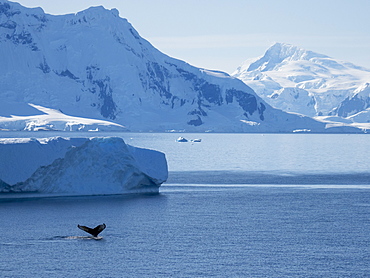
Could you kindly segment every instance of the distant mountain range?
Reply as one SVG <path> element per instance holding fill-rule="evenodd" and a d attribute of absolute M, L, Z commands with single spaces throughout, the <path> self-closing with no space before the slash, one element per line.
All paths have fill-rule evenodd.
<path fill-rule="evenodd" d="M 142 38 L 126 19 L 120 18 L 117 9 L 107 10 L 102 7 L 93 7 L 79 13 L 57 16 L 45 14 L 41 8 L 26 8 L 16 3 L 0 0 L 0 49 L 1 57 L 0 78 L 0 103 L 25 104 L 42 109 L 33 114 L 38 115 L 49 109 L 67 117 L 96 119 L 113 122 L 125 127 L 125 130 L 148 132 L 152 131 L 225 132 L 290 132 L 302 130 L 317 132 L 358 132 L 359 129 L 344 125 L 332 128 L 326 123 L 320 122 L 305 116 L 288 113 L 272 107 L 262 99 L 248 86 L 240 80 L 225 73 L 196 68 L 186 63 L 163 54 Z M 0 129 L 22 129 L 32 126 L 36 120 L 31 112 L 23 120 L 12 126 L 14 115 L 0 115 Z M 54 125 L 46 121 L 45 125 L 51 130 Z M 260 67 L 255 64 L 255 70 Z"/>
<path fill-rule="evenodd" d="M 317 119 L 329 118 L 328 116 L 338 121 L 345 122 L 369 122 L 368 109 L 370 105 L 370 70 L 347 62 L 343 62 L 320 54 L 287 44 L 276 43 L 266 51 L 262 57 L 248 60 L 241 65 L 232 75 L 241 79 L 268 103 L 274 107 L 289 112 L 294 112 L 313 117 L 318 116 L 326 116 Z"/>

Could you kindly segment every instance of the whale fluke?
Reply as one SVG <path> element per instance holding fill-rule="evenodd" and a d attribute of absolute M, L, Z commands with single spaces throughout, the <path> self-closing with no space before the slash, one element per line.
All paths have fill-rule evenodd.
<path fill-rule="evenodd" d="M 94 236 L 95 237 L 97 237 L 99 233 L 101 233 L 106 227 L 107 226 L 103 223 L 104 224 L 99 225 L 94 228 L 90 228 L 85 226 L 78 225 L 78 228 Z"/>

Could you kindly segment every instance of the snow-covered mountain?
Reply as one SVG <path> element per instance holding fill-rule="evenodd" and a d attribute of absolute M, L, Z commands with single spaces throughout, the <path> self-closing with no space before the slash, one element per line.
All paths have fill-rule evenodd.
<path fill-rule="evenodd" d="M 334 115 L 345 117 L 352 115 L 369 107 L 370 100 L 367 88 L 364 84 L 370 82 L 370 70 L 349 63 L 336 60 L 330 57 L 287 44 L 276 43 L 266 51 L 262 57 L 248 60 L 241 65 L 233 74 L 233 76 L 239 78 L 256 91 L 256 93 L 272 106 L 290 112 L 294 112 L 309 116 Z"/>
<path fill-rule="evenodd" d="M 253 90 L 238 79 L 221 72 L 217 72 L 196 68 L 182 61 L 171 58 L 157 50 L 147 41 L 142 38 L 126 19 L 120 18 L 117 9 L 107 10 L 102 7 L 93 7 L 79 13 L 59 16 L 45 14 L 41 8 L 30 9 L 6 0 L 0 0 L 0 55 L 1 59 L 0 76 L 0 101 L 28 103 L 60 111 L 66 115 L 114 121 L 133 131 L 164 131 L 169 130 L 235 132 L 291 132 L 297 129 L 308 129 L 318 132 L 324 132 L 326 125 L 309 118 L 293 114 L 289 114 L 273 108 L 255 94 Z"/>
<path fill-rule="evenodd" d="M 155 49 L 149 42 L 142 38 L 126 19 L 120 18 L 117 9 L 107 10 L 102 7 L 93 7 L 79 13 L 57 16 L 45 14 L 41 8 L 30 9 L 6 0 L 0 0 L 0 54 L 2 58 L 2 66 L 0 70 L 0 101 L 27 103 L 56 110 L 70 116 L 114 121 L 132 131 L 163 131 L 170 130 L 232 132 L 291 132 L 298 129 L 308 129 L 315 132 L 325 132 L 326 124 L 295 114 L 289 114 L 273 108 L 264 101 L 248 86 L 238 79 L 225 73 L 196 68 L 184 62 L 170 57 Z M 344 131 L 336 128 L 336 132 Z"/>

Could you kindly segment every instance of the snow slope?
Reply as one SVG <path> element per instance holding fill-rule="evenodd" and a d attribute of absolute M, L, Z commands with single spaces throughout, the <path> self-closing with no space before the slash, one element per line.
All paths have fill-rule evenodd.
<path fill-rule="evenodd" d="M 22 103 L 2 101 L 0 104 L 0 130 L 24 130 L 31 131 L 48 130 L 71 131 L 125 131 L 126 129 L 124 126 L 108 121 L 69 116 L 57 110 L 44 107 L 38 105 Z"/>
<path fill-rule="evenodd" d="M 359 122 L 369 122 L 369 116 L 363 116 L 368 114 L 368 108 L 370 108 L 370 83 L 365 83 L 358 88 L 350 95 L 343 101 L 340 104 L 333 112 L 337 115 L 344 117 L 347 117 Z M 369 80 L 370 82 L 370 77 Z"/>
<path fill-rule="evenodd" d="M 2 192 L 32 192 L 54 194 L 77 195 L 112 194 L 147 192 L 157 192 L 160 185 L 166 181 L 168 175 L 167 162 L 164 154 L 157 151 L 138 148 L 126 145 L 123 139 L 115 137 L 95 138 L 59 138 L 33 139 L 0 139 L 0 186 Z"/>
<path fill-rule="evenodd" d="M 256 91 L 256 93 L 272 106 L 290 112 L 294 112 L 313 117 L 314 116 L 337 115 L 343 117 L 347 117 L 349 108 L 345 108 L 342 103 L 347 99 L 347 103 L 365 83 L 370 81 L 370 70 L 356 66 L 350 63 L 339 61 L 324 55 L 312 52 L 292 45 L 280 43 L 276 43 L 270 48 L 266 52 L 263 56 L 255 59 L 251 59 L 242 64 L 233 74 L 233 76 L 239 78 Z M 352 110 L 352 112 L 359 112 L 360 108 Z"/>
<path fill-rule="evenodd" d="M 23 103 L 30 103 L 63 112 L 67 115 L 113 121 L 132 131 L 154 131 L 181 130 L 199 132 L 207 131 L 226 132 L 291 132 L 297 129 L 308 129 L 318 132 L 325 132 L 326 125 L 309 118 L 285 113 L 273 108 L 255 94 L 252 89 L 239 80 L 224 73 L 196 68 L 182 61 L 171 58 L 154 48 L 149 42 L 142 38 L 126 19 L 120 18 L 117 9 L 107 10 L 102 7 L 93 7 L 79 13 L 57 16 L 45 14 L 41 8 L 30 9 L 6 0 L 0 0 L 0 53 L 2 53 L 2 66 L 0 70 L 0 101 Z"/>

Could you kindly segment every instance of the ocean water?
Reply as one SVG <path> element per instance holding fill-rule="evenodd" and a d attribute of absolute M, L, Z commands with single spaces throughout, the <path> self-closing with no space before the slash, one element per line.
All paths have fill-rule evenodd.
<path fill-rule="evenodd" d="M 161 187 L 160 194 L 148 195 L 0 199 L 0 215 L 2 239 L 0 243 L 0 277 L 370 277 L 370 141 L 368 135 L 262 134 L 115 134 L 123 137 L 126 142 L 135 146 L 157 149 L 166 153 L 170 172 L 168 182 Z M 95 240 L 77 228 L 77 224 L 95 226 L 104 222 L 108 227 L 101 233 L 102 240 Z M 202 138 L 202 143 L 178 143 L 174 140 L 180 136 L 190 139 Z M 53 133 L 38 133 L 31 136 L 49 136 Z M 7 133 L 7 137 L 20 137 L 11 133 Z"/>

